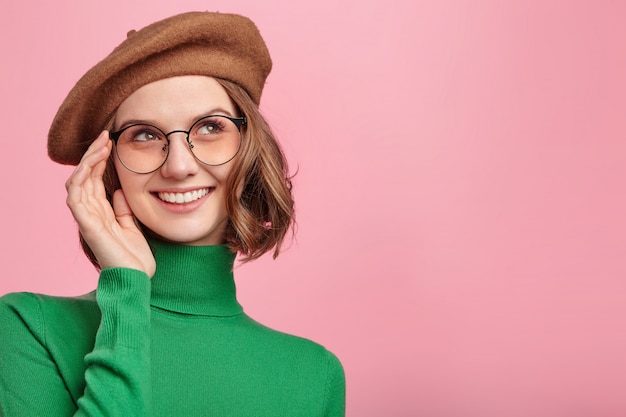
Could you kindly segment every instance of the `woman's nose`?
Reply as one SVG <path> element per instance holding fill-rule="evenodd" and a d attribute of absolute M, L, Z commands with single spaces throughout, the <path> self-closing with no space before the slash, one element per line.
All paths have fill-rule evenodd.
<path fill-rule="evenodd" d="M 185 134 L 181 132 L 169 136 L 168 153 L 167 159 L 161 168 L 161 173 L 164 177 L 168 177 L 178 179 L 183 179 L 190 175 L 195 175 L 199 169 L 199 165 L 197 160 L 192 153 Z"/>

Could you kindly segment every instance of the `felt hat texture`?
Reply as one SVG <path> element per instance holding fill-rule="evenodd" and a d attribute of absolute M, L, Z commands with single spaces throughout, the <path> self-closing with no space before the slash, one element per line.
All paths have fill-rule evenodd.
<path fill-rule="evenodd" d="M 267 48 L 255 24 L 249 19 L 240 15 L 206 12 L 189 12 L 158 21 L 138 31 L 129 31 L 126 39 L 105 58 L 88 71 L 75 85 L 61 105 L 52 123 L 48 136 L 48 154 L 52 160 L 64 164 L 77 165 L 90 144 L 108 124 L 118 106 L 137 89 L 152 82 L 170 77 L 186 75 L 201 75 L 225 79 L 242 86 L 258 106 L 266 79 L 271 70 L 272 62 Z"/>

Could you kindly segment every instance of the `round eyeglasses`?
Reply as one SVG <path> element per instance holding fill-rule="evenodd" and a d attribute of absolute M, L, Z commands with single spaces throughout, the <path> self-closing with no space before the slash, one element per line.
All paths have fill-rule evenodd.
<path fill-rule="evenodd" d="M 133 124 L 115 132 L 110 132 L 110 137 L 115 143 L 117 156 L 124 167 L 133 172 L 141 174 L 151 173 L 159 169 L 166 161 L 169 154 L 169 136 L 175 133 L 184 133 L 190 150 L 196 159 L 204 164 L 212 166 L 222 165 L 232 160 L 238 153 L 241 142 L 241 127 L 247 123 L 245 117 L 236 118 L 222 115 L 210 115 L 197 120 L 188 131 L 176 130 L 166 133 L 156 126 L 148 124 Z"/>

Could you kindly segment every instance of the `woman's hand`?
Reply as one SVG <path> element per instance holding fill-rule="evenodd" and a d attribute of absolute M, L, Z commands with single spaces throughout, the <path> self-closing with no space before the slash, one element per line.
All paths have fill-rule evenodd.
<path fill-rule="evenodd" d="M 81 234 L 95 255 L 102 269 L 112 267 L 125 267 L 143 271 L 152 277 L 156 269 L 155 261 L 147 241 L 138 227 L 122 190 L 115 191 L 113 198 L 113 208 L 106 198 L 105 190 L 102 178 L 113 145 L 109 137 L 108 131 L 103 131 L 100 135 L 90 146 L 83 156 L 80 162 L 66 183 L 67 195 L 67 204 L 78 224 Z"/>

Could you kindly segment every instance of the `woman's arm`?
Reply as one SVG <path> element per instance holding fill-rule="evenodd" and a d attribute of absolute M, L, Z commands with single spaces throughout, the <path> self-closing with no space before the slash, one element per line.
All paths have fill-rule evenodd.
<path fill-rule="evenodd" d="M 41 416 L 72 416 L 76 409 L 45 343 L 45 333 L 41 322 L 42 314 L 40 306 L 35 296 L 23 293 L 19 294 L 9 294 L 0 298 L 0 417 Z"/>
<path fill-rule="evenodd" d="M 94 349 L 85 358 L 86 369 L 85 376 L 86 386 L 84 394 L 78 401 L 78 410 L 75 416 L 150 416 L 149 407 L 151 403 L 150 368 L 150 312 L 149 308 L 150 290 L 149 278 L 138 270 L 118 269 L 103 270 L 100 277 L 97 293 L 97 301 L 102 314 L 101 322 L 97 332 Z"/>
<path fill-rule="evenodd" d="M 337 357 L 332 352 L 327 352 L 328 358 L 328 363 L 326 389 L 326 406 L 325 408 L 324 417 L 345 417 L 345 376 L 343 368 Z"/>
<path fill-rule="evenodd" d="M 86 382 L 85 392 L 73 396 L 68 385 L 71 375 L 62 375 L 57 356 L 59 346 L 53 346 L 54 340 L 66 335 L 51 334 L 51 328 L 59 329 L 59 323 L 49 327 L 48 318 L 51 312 L 43 309 L 39 298 L 31 294 L 10 294 L 0 299 L 0 416 L 8 417 L 45 416 L 148 416 L 151 390 L 150 381 L 149 300 L 150 287 L 148 278 L 143 272 L 121 268 L 103 270 L 99 281 L 97 298 L 102 316 L 92 351 L 85 356 L 85 374 L 81 375 L 83 369 L 71 370 Z M 68 329 L 75 317 L 67 317 Z M 84 335 L 87 340 L 93 335 Z"/>

